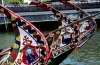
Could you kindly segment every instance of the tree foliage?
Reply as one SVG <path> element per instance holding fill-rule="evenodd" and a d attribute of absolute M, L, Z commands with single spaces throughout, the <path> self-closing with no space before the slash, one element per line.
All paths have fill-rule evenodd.
<path fill-rule="evenodd" d="M 25 1 L 23 0 L 4 0 L 4 4 L 16 4 L 23 3 Z"/>

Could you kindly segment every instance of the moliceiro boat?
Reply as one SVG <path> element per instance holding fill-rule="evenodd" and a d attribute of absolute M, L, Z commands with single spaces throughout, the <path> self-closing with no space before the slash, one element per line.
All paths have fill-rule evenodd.
<path fill-rule="evenodd" d="M 87 42 L 89 40 L 96 30 L 96 23 L 93 17 L 100 13 L 92 15 L 89 14 L 84 11 L 80 8 L 75 5 L 68 2 L 62 1 L 64 2 L 60 2 L 66 6 L 68 6 L 77 10 L 77 12 L 79 15 L 79 20 L 74 21 L 66 15 L 60 12 L 54 8 L 50 6 L 45 4 L 46 3 L 36 2 L 31 2 L 30 5 L 34 5 L 42 8 L 46 10 L 52 11 L 57 18 L 58 22 L 58 29 L 48 32 L 45 36 L 41 31 L 28 21 L 12 11 L 5 7 L 1 5 L 0 6 L 0 13 L 2 13 L 8 17 L 8 18 L 11 22 L 14 30 L 15 36 L 15 41 L 14 46 L 7 50 L 7 54 L 0 56 L 0 64 L 3 65 L 3 64 L 6 65 L 57 65 L 61 63 L 67 56 L 74 52 Z"/>

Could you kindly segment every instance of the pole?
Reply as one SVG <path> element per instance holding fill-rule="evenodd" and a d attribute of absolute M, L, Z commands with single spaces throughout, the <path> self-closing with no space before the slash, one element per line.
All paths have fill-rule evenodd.
<path fill-rule="evenodd" d="M 3 13 L 4 19 L 6 30 L 7 32 L 7 26 L 8 28 L 7 24 L 6 19 L 4 14 Z"/>
<path fill-rule="evenodd" d="M 5 15 L 3 14 L 5 26 L 6 28 L 6 32 L 7 30 L 7 25 Z M 4 5 L 4 4 L 3 0 L 1 0 L 2 2 L 3 7 Z"/>
<path fill-rule="evenodd" d="M 70 26 L 83 21 L 96 16 L 96 15 L 100 14 L 100 12 L 97 13 L 86 17 L 85 17 L 81 19 L 70 24 L 68 24 L 68 25 L 58 29 L 51 31 L 51 33 L 54 33 L 55 32 L 63 29 Z"/>
<path fill-rule="evenodd" d="M 1 4 L 4 5 L 3 0 L 1 0 Z"/>

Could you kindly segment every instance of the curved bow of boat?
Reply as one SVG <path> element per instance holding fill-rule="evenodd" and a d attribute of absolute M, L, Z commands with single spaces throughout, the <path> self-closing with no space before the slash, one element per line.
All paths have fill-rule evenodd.
<path fill-rule="evenodd" d="M 30 5 L 35 5 L 42 8 L 46 10 L 48 10 L 52 11 L 57 18 L 58 22 L 58 29 L 54 30 L 50 32 L 45 36 L 33 25 L 29 22 L 23 18 L 13 12 L 5 7 L 4 8 L 1 4 L 0 7 L 0 13 L 2 13 L 6 15 L 9 19 L 11 22 L 14 29 L 15 35 L 15 43 L 12 52 L 11 51 L 10 56 L 5 63 L 9 64 L 22 65 L 31 65 L 42 64 L 46 65 L 47 64 L 49 65 L 56 64 L 56 65 L 60 63 L 71 53 L 75 51 L 79 48 L 85 43 L 89 40 L 96 30 L 96 23 L 92 16 L 87 13 L 77 6 L 68 2 L 63 1 L 62 3 L 65 5 L 70 6 L 68 7 L 76 9 L 79 16 L 79 19 L 75 20 L 77 21 L 74 21 L 66 15 L 60 12 L 54 8 L 50 6 L 40 2 L 39 3 L 33 2 L 30 3 Z"/>
<path fill-rule="evenodd" d="M 58 19 L 58 24 L 60 21 L 60 24 L 58 28 L 58 29 L 55 30 L 50 32 L 48 36 L 46 37 L 47 39 L 48 44 L 50 48 L 50 50 L 52 53 L 51 55 L 53 56 L 48 58 L 50 58 L 47 64 L 51 64 L 50 65 L 54 64 L 58 64 L 62 61 L 71 53 L 75 51 L 76 51 L 76 49 L 80 48 L 85 42 L 89 40 L 96 30 L 96 26 L 97 28 L 95 20 L 92 17 L 94 16 L 91 16 L 87 13 L 77 6 L 68 2 L 62 1 L 64 2 L 60 2 L 62 3 L 68 6 L 68 7 L 76 9 L 79 16 L 79 20 L 78 18 L 77 21 L 74 21 L 71 19 L 66 15 L 58 11 L 54 8 L 47 5 L 43 3 L 38 4 L 34 2 L 31 2 L 31 5 L 35 5 L 40 6 L 46 10 L 51 10 L 55 15 L 55 12 L 57 12 L 56 14 L 58 14 L 59 12 L 60 15 Z M 56 16 L 57 18 L 57 15 Z"/>
<path fill-rule="evenodd" d="M 46 39 L 42 33 L 33 25 L 28 21 L 18 15 L 7 8 L 1 5 L 0 6 L 0 13 L 1 13 L 7 16 L 7 17 L 11 22 L 14 30 L 15 36 L 15 41 L 12 52 L 11 51 L 10 56 L 7 60 L 6 58 L 6 62 L 4 64 L 10 65 L 14 64 L 17 65 L 21 65 L 19 64 L 24 65 L 35 64 L 40 63 L 45 64 L 48 57 L 47 58 L 48 54 L 48 48 L 49 50 L 48 45 Z M 0 64 L 2 64 L 1 62 Z"/>
<path fill-rule="evenodd" d="M 73 52 L 74 52 L 78 49 L 89 40 L 96 30 L 97 26 L 95 21 L 93 17 L 95 16 L 92 16 L 86 12 L 84 11 L 80 8 L 74 4 L 72 4 L 69 2 L 62 1 L 64 2 L 60 2 L 63 3 L 65 5 L 66 5 L 71 8 L 76 9 L 79 16 L 79 17 L 76 21 L 72 21 L 74 20 L 67 18 L 69 17 L 65 17 L 68 16 L 64 14 L 62 18 L 62 27 L 60 27 L 60 28 L 53 31 L 51 33 L 48 39 L 49 40 L 53 39 L 52 40 L 52 44 L 50 41 L 51 45 L 50 43 L 50 48 L 52 52 L 53 58 L 50 59 L 51 63 L 49 63 L 49 65 L 56 64 L 58 64 L 62 62 L 67 56 Z M 58 37 L 56 33 L 59 33 L 60 32 L 58 31 L 61 31 L 59 36 Z"/>
<path fill-rule="evenodd" d="M 79 16 L 79 18 L 77 19 L 77 21 L 80 20 L 82 21 L 76 24 L 78 25 L 78 30 L 79 30 L 79 37 L 78 38 L 79 38 L 79 41 L 80 43 L 78 43 L 78 47 L 82 46 L 82 42 L 85 43 L 87 39 L 88 40 L 93 34 L 96 31 L 96 27 L 97 27 L 96 22 L 93 17 L 90 17 L 85 20 L 82 20 L 82 18 L 85 18 L 85 17 L 92 16 L 89 13 L 86 12 L 79 7 L 74 4 L 72 4 L 69 2 L 62 1 L 62 3 L 70 7 L 69 7 L 77 10 L 77 12 Z M 82 42 L 81 41 L 82 41 Z"/>

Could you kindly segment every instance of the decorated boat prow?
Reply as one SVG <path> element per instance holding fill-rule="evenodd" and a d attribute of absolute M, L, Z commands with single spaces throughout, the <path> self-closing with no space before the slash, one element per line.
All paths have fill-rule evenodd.
<path fill-rule="evenodd" d="M 10 20 L 14 30 L 15 36 L 15 41 L 14 45 L 10 50 L 10 51 L 7 55 L 0 59 L 0 64 L 3 65 L 3 64 L 8 65 L 57 65 L 61 63 L 67 56 L 74 52 L 78 49 L 85 43 L 89 40 L 96 30 L 97 25 L 93 17 L 97 15 L 98 14 L 90 15 L 84 11 L 80 8 L 75 5 L 64 1 L 60 3 L 62 3 L 72 8 L 75 8 L 77 11 L 79 15 L 79 19 L 76 21 L 70 18 L 66 15 L 60 12 L 56 9 L 44 3 L 38 2 L 40 3 L 35 2 L 31 2 L 30 5 L 35 5 L 42 8 L 46 10 L 48 10 L 52 11 L 57 18 L 58 22 L 58 29 L 52 31 L 47 33 L 45 36 L 41 31 L 28 21 L 22 17 L 5 7 L 1 5 L 0 6 L 0 13 L 1 13 L 7 16 L 9 20 Z"/>
<path fill-rule="evenodd" d="M 85 43 L 89 40 L 96 30 L 96 26 L 97 28 L 95 20 L 94 21 L 93 17 L 98 14 L 92 15 L 91 16 L 86 12 L 84 11 L 80 8 L 74 4 L 69 3 L 71 2 L 66 2 L 64 1 L 62 2 L 61 3 L 66 5 L 70 7 L 71 8 L 72 8 L 76 9 L 79 16 L 79 20 L 78 18 L 77 21 L 73 21 L 73 19 L 71 19 L 66 15 L 60 12 L 58 12 L 60 15 L 60 19 L 58 20 L 61 20 L 57 22 L 59 23 L 60 21 L 60 24 L 58 28 L 58 29 L 55 30 L 50 32 L 49 33 L 46 37 L 48 44 L 50 48 L 51 54 L 53 56 L 49 57 L 48 63 L 46 64 L 50 65 L 54 65 L 53 64 L 57 65 L 61 63 L 67 56 L 74 52 L 78 49 Z M 52 8 L 48 5 L 47 5 L 44 3 L 38 3 L 32 2 L 29 4 L 39 6 L 43 8 L 43 7 L 47 9 L 48 11 L 47 7 L 48 8 L 51 8 L 48 10 L 54 11 L 56 10 L 57 13 L 57 10 L 56 9 L 52 7 Z"/>
<path fill-rule="evenodd" d="M 48 44 L 46 40 L 46 39 L 39 29 L 38 29 L 32 24 L 28 21 L 18 15 L 12 11 L 5 7 L 1 5 L 0 6 L 0 13 L 1 13 L 7 16 L 8 19 L 10 20 L 14 30 L 15 36 L 15 42 L 13 48 L 13 49 L 10 54 L 9 52 L 9 56 L 10 55 L 7 59 L 3 60 L 1 58 L 1 62 L 0 65 L 6 64 L 7 65 L 32 65 L 39 64 L 43 63 L 41 64 L 45 64 L 47 63 L 49 52 L 48 54 L 49 50 Z"/>

